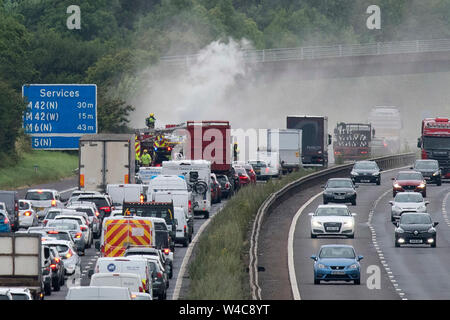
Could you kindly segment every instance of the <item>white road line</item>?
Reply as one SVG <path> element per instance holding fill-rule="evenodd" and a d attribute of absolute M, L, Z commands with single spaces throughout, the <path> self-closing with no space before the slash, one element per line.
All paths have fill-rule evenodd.
<path fill-rule="evenodd" d="M 60 194 L 67 193 L 78 189 L 78 187 L 74 187 L 66 190 L 60 191 L 59 192 Z"/>
<path fill-rule="evenodd" d="M 301 300 L 301 298 L 297 281 L 295 271 L 295 267 L 293 253 L 294 255 L 293 247 L 295 230 L 297 222 L 303 210 L 311 203 L 316 199 L 324 193 L 322 191 L 309 199 L 306 203 L 304 203 L 302 207 L 298 210 L 293 219 L 290 227 L 288 241 L 288 269 L 291 286 L 292 293 L 295 300 Z"/>

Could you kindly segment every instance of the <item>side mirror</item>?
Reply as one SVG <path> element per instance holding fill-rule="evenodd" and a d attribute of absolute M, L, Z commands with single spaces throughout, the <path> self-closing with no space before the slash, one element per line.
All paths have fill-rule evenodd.
<path fill-rule="evenodd" d="M 325 188 L 325 185 L 322 185 L 321 188 Z"/>
<path fill-rule="evenodd" d="M 391 206 L 395 203 L 393 201 L 389 201 L 389 202 L 391 205 Z"/>
<path fill-rule="evenodd" d="M 417 147 L 420 148 L 421 148 L 421 141 L 422 143 L 420 136 L 417 140 Z"/>
<path fill-rule="evenodd" d="M 360 261 L 364 258 L 361 254 L 360 256 L 358 256 L 357 260 Z"/>
<path fill-rule="evenodd" d="M 399 226 L 399 222 L 395 221 L 391 222 L 395 225 L 394 226 L 398 228 Z"/>
<path fill-rule="evenodd" d="M 431 202 L 428 201 L 425 201 L 424 204 L 427 205 Z"/>
<path fill-rule="evenodd" d="M 351 214 L 353 217 L 357 216 L 357 213 L 351 213 Z"/>
<path fill-rule="evenodd" d="M 313 255 L 310 257 L 310 258 L 315 261 L 317 261 L 317 256 Z"/>
<path fill-rule="evenodd" d="M 433 222 L 433 227 L 436 227 L 439 223 L 440 222 Z"/>
<path fill-rule="evenodd" d="M 396 178 L 392 178 L 390 179 L 394 181 L 395 179 Z"/>
<path fill-rule="evenodd" d="M 313 216 L 315 214 L 313 213 L 308 213 L 309 216 Z"/>
<path fill-rule="evenodd" d="M 412 166 L 408 169 L 414 169 Z"/>
<path fill-rule="evenodd" d="M 354 185 L 354 188 L 358 188 L 359 186 L 358 185 Z"/>

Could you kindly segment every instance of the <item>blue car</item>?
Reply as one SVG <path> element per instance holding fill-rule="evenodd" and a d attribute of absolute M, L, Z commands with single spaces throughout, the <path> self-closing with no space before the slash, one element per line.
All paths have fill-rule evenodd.
<path fill-rule="evenodd" d="M 360 266 L 359 261 L 363 259 L 363 256 L 357 256 L 353 247 L 349 245 L 322 245 L 317 255 L 310 256 L 314 261 L 314 284 L 320 284 L 320 281 L 344 281 L 348 282 L 353 281 L 355 285 L 360 285 Z"/>
<path fill-rule="evenodd" d="M 0 212 L 0 232 L 4 233 L 5 232 L 9 233 L 10 231 L 11 233 L 11 228 L 9 220 L 7 214 Z"/>

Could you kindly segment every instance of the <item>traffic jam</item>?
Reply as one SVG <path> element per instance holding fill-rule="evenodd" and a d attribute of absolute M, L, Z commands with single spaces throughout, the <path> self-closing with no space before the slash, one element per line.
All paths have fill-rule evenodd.
<path fill-rule="evenodd" d="M 0 278 L 0 299 L 50 299 L 54 296 L 68 300 L 160 300 L 171 299 L 169 292 L 180 275 L 180 252 L 191 245 L 199 226 L 198 221 L 206 222 L 217 209 L 217 204 L 225 202 L 242 188 L 267 181 L 306 167 L 314 167 L 320 170 L 332 165 L 328 158 L 328 147 L 333 150 L 335 166 L 346 161 L 354 164 L 349 176 L 331 178 L 322 186 L 321 203 L 308 215 L 311 247 L 319 249 L 307 256 L 313 260 L 313 284 L 339 281 L 361 283 L 361 262 L 364 258 L 355 247 L 358 243 L 357 213 L 353 212 L 360 200 L 358 189 L 361 185 L 381 186 L 385 173 L 372 158 L 401 152 L 398 137 L 383 132 L 383 115 L 395 120 L 396 108 L 375 108 L 367 123 L 337 123 L 333 138 L 328 132 L 327 116 L 287 116 L 287 129 L 268 129 L 265 147 L 259 147 L 256 155 L 242 162 L 239 148 L 228 121 L 194 121 L 157 128 L 149 123 L 148 128 L 136 130 L 135 134 L 91 134 L 81 137 L 79 145 L 78 187 L 66 199 L 55 189 L 28 189 L 23 200 L 13 191 L 0 191 L 0 245 L 15 248 L 9 253 L 12 276 Z M 393 247 L 425 245 L 435 249 L 437 242 L 438 224 L 429 213 L 430 183 L 440 187 L 450 176 L 450 161 L 447 154 L 450 149 L 450 121 L 446 118 L 427 118 L 422 121 L 421 136 L 416 143 L 422 154 L 411 166 L 396 171 L 392 181 L 389 220 L 394 226 L 391 238 Z M 15 260 L 32 259 L 33 263 L 11 263 Z M 385 131 L 392 134 L 392 127 L 400 128 L 395 121 Z M 211 152 L 211 140 L 216 152 Z M 56 295 L 63 290 L 65 295 Z"/>

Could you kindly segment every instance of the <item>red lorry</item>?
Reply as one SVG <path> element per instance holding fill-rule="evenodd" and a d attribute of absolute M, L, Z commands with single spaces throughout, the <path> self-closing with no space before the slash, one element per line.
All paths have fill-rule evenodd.
<path fill-rule="evenodd" d="M 422 120 L 421 137 L 419 137 L 417 147 L 421 149 L 421 159 L 430 159 L 437 160 L 442 173 L 442 178 L 450 178 L 450 122 L 448 118 L 440 117 L 435 118 L 426 118 Z"/>

